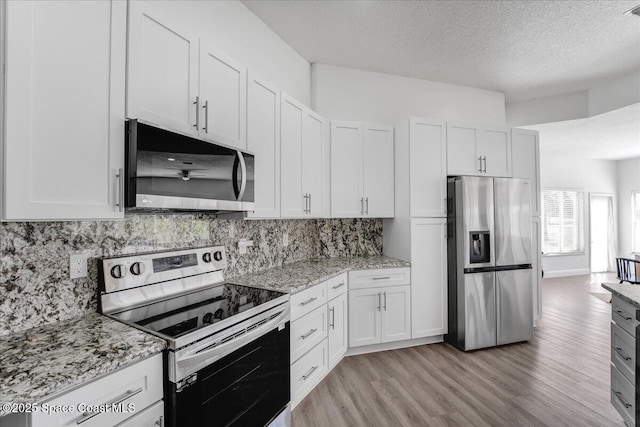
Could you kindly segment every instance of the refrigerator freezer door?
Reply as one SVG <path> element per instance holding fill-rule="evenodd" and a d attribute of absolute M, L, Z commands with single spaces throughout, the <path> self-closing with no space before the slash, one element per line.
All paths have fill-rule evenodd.
<path fill-rule="evenodd" d="M 494 222 L 493 183 L 493 178 L 464 176 L 459 180 L 460 184 L 456 188 L 456 192 L 460 191 L 462 199 L 455 202 L 461 202 L 463 206 L 456 206 L 456 215 L 461 215 L 456 221 L 461 220 L 463 227 L 457 239 L 463 239 L 457 242 L 463 249 L 464 268 L 473 268 L 494 266 L 494 238 L 493 234 Z M 481 251 L 479 258 L 472 262 L 472 254 Z M 485 251 L 488 251 L 488 262 L 484 255 Z"/>
<path fill-rule="evenodd" d="M 464 334 L 464 350 L 470 350 L 487 347 L 496 346 L 496 316 L 495 293 L 495 273 L 490 272 L 488 273 L 482 273 L 464 274 L 464 323 L 465 327 Z"/>
<path fill-rule="evenodd" d="M 529 340 L 533 337 L 532 280 L 532 269 L 518 270 L 500 271 L 496 272 L 497 333 L 497 344 L 499 345 Z"/>
<path fill-rule="evenodd" d="M 523 179 L 495 178 L 494 183 L 495 213 L 495 266 L 501 266 L 531 264 L 531 219 L 529 182 Z"/>

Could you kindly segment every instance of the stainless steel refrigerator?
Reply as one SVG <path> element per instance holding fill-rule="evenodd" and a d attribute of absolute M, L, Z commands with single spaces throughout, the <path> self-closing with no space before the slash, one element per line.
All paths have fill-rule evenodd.
<path fill-rule="evenodd" d="M 475 177 L 449 177 L 448 182 L 447 252 L 448 256 L 448 333 L 445 337 L 446 341 L 465 351 L 528 340 L 533 337 L 533 324 L 531 252 L 531 221 L 529 181 L 520 179 Z"/>

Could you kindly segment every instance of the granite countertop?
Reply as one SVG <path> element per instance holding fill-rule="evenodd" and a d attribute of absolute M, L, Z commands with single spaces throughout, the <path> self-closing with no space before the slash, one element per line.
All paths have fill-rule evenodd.
<path fill-rule="evenodd" d="M 137 362 L 160 352 L 166 348 L 165 341 L 94 312 L 79 318 L 60 322 L 0 337 L 0 408 L 3 403 L 36 403 L 116 370 L 129 364 Z M 0 410 L 0 416 L 5 414 Z"/>
<path fill-rule="evenodd" d="M 627 283 L 602 283 L 601 286 L 615 294 L 624 300 L 640 308 L 640 285 L 634 285 Z"/>
<path fill-rule="evenodd" d="M 349 270 L 356 270 L 390 268 L 409 267 L 411 263 L 383 256 L 372 256 L 370 257 L 346 258 L 335 258 L 301 261 L 230 279 L 229 282 L 241 285 L 273 290 L 291 293 L 299 292 L 338 275 Z"/>

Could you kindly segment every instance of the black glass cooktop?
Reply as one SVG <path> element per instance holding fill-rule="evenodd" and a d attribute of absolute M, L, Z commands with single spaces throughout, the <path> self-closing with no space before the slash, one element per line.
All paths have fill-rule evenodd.
<path fill-rule="evenodd" d="M 122 320 L 134 323 L 149 330 L 157 332 L 170 337 L 175 338 L 219 322 L 287 294 L 280 292 L 225 283 L 201 290 L 160 301 L 120 313 L 114 315 Z"/>

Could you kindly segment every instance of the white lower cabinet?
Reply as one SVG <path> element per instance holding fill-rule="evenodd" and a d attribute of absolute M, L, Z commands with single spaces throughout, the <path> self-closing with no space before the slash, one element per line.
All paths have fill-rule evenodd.
<path fill-rule="evenodd" d="M 332 368 L 340 361 L 346 352 L 348 347 L 347 310 L 347 293 L 343 294 L 328 302 L 328 347 L 329 367 Z"/>
<path fill-rule="evenodd" d="M 119 424 L 115 427 L 164 427 L 164 404 L 162 400 L 157 403 Z"/>
<path fill-rule="evenodd" d="M 49 413 L 41 411 L 33 413 L 31 417 L 31 427 L 57 427 L 82 425 L 83 427 L 98 426 L 132 425 L 139 426 L 153 426 L 156 421 L 162 425 L 163 407 L 162 401 L 163 395 L 163 370 L 162 353 L 145 360 L 124 368 L 114 373 L 68 392 L 45 403 L 51 407 L 59 405 L 73 407 L 74 411 Z M 92 411 L 91 408 L 98 407 L 106 405 L 112 406 L 113 410 L 104 412 Z M 147 407 L 154 407 L 149 413 L 143 412 Z M 86 405 L 81 407 L 77 405 Z"/>
<path fill-rule="evenodd" d="M 297 360 L 301 356 L 327 337 L 327 309 L 325 304 L 291 324 L 290 340 L 291 352 L 291 361 Z"/>
<path fill-rule="evenodd" d="M 291 365 L 291 402 L 293 408 L 318 384 L 328 371 L 328 356 L 327 341 L 325 338 L 323 341 Z"/>
<path fill-rule="evenodd" d="M 354 347 L 410 339 L 411 335 L 410 317 L 411 313 L 411 296 L 410 285 L 395 286 L 350 290 L 349 295 L 349 346 Z"/>

